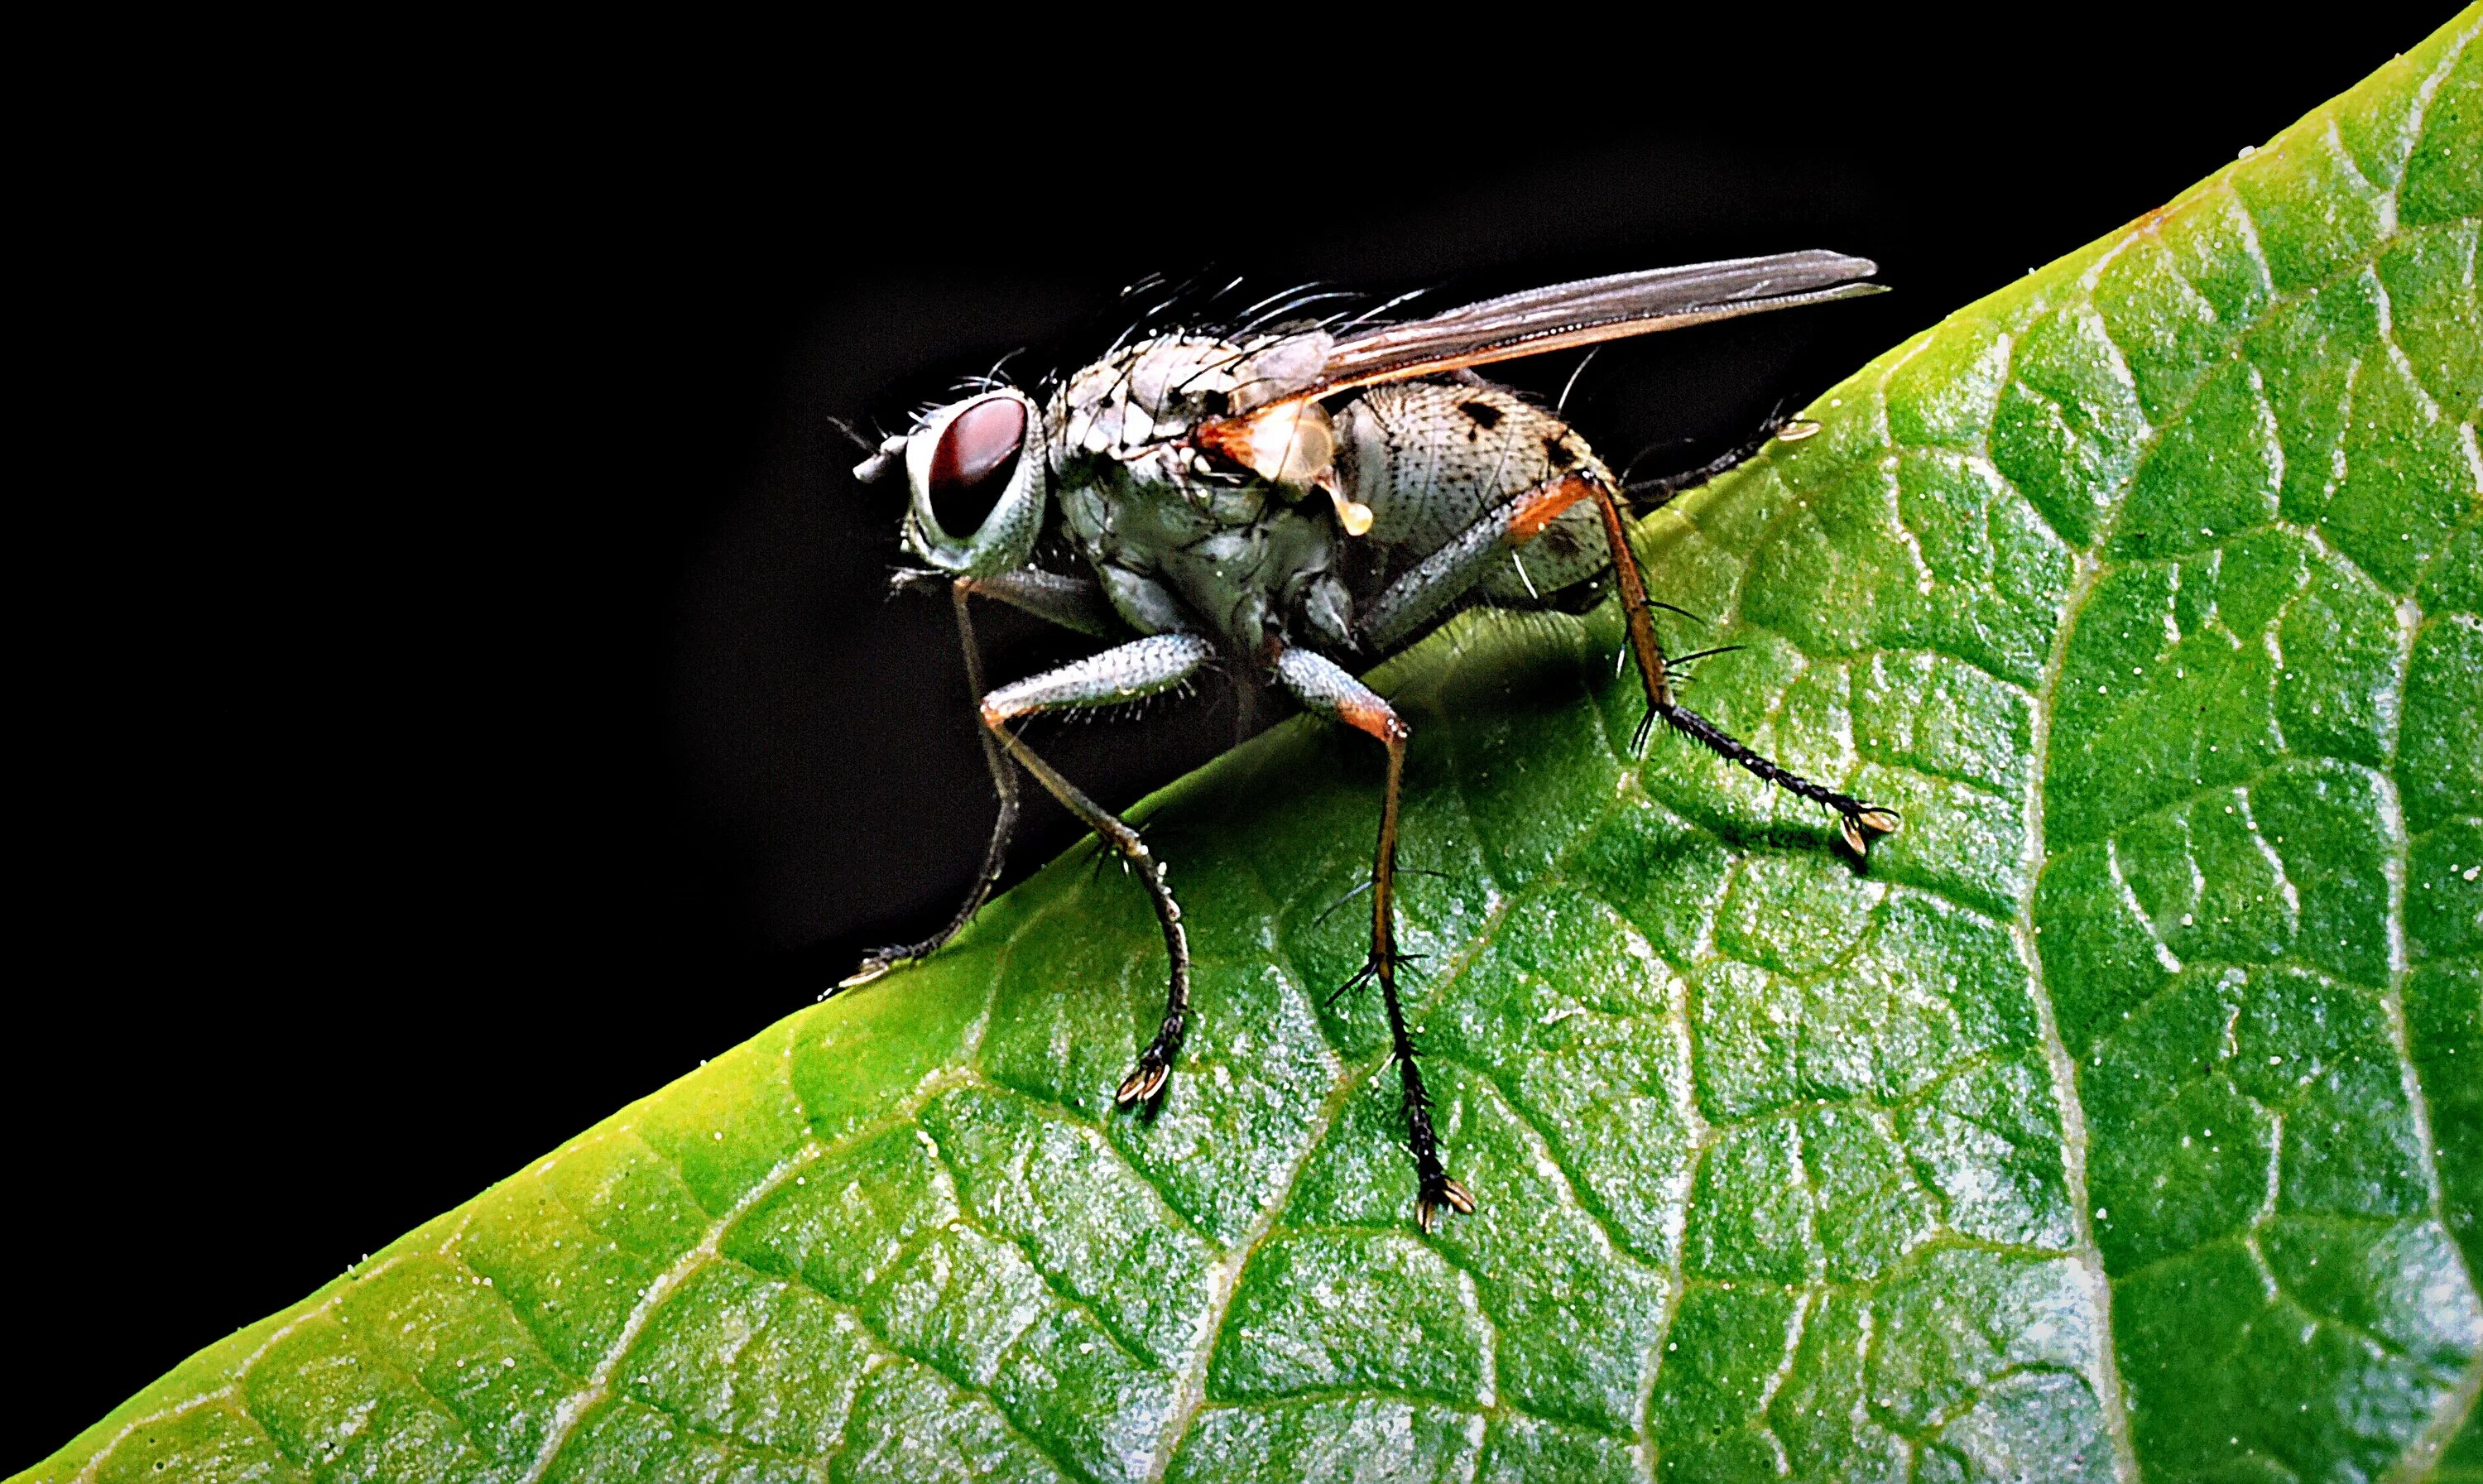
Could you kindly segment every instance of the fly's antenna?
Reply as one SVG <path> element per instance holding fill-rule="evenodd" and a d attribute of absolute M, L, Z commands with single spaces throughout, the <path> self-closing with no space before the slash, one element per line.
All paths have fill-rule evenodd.
<path fill-rule="evenodd" d="M 871 439 L 863 435 L 847 420 L 834 416 L 826 416 L 824 421 L 842 435 L 864 452 L 866 457 L 875 457 L 881 452 L 880 441 Z"/>

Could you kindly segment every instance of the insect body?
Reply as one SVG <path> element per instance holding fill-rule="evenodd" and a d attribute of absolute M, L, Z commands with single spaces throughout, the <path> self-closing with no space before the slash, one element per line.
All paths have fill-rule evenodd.
<path fill-rule="evenodd" d="M 998 878 L 1017 812 L 1017 770 L 1032 775 L 1130 864 L 1152 899 L 1170 963 L 1166 1016 L 1116 1094 L 1124 1105 L 1157 1097 L 1178 1057 L 1187 1022 L 1191 969 L 1180 908 L 1143 838 L 1027 747 L 1014 724 L 1043 711 L 1112 704 L 1179 687 L 1217 660 L 1282 687 L 1306 708 L 1368 734 L 1384 748 L 1388 765 L 1372 880 L 1372 948 L 1360 977 L 1378 986 L 1400 1073 L 1422 1226 L 1474 1200 L 1445 1170 L 1399 995 L 1394 916 L 1395 851 L 1407 725 L 1358 675 L 1467 604 L 1535 608 L 1600 596 L 1605 577 L 1617 589 L 1647 703 L 1636 746 L 1661 722 L 1761 778 L 1834 810 L 1849 849 L 1898 827 L 1896 815 L 1783 769 L 1676 702 L 1627 533 L 1626 489 L 1562 416 L 1478 378 L 1474 366 L 1710 320 L 1875 292 L 1867 260 L 1805 252 L 1589 279 L 1470 305 L 1405 324 L 1294 325 L 1266 331 L 1163 333 L 1126 344 L 1066 377 L 1041 405 L 1015 387 L 994 386 L 926 413 L 855 470 L 866 481 L 903 471 L 911 491 L 902 541 L 931 570 L 900 572 L 899 584 L 949 586 L 1001 808 L 981 876 L 950 923 L 929 940 L 875 952 L 841 989 L 934 951 L 967 922 Z M 970 621 L 970 598 L 995 598 L 1114 643 L 1095 655 L 1026 680 L 986 690 Z M 989 498 L 989 515 L 962 537 L 942 525 L 942 505 Z M 1049 570 L 1035 562 L 1039 542 L 1056 529 L 1083 570 Z M 1683 488 L 1729 466 L 1730 460 L 1662 486 Z"/>

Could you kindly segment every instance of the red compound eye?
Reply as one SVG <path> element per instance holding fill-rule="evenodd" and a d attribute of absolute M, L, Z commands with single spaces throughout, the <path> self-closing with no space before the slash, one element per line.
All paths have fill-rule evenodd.
<path fill-rule="evenodd" d="M 1024 406 L 1012 397 L 996 396 L 973 406 L 950 420 L 943 431 L 929 468 L 928 490 L 942 527 L 962 540 L 978 530 L 1000 496 L 1024 443 L 1027 421 Z"/>

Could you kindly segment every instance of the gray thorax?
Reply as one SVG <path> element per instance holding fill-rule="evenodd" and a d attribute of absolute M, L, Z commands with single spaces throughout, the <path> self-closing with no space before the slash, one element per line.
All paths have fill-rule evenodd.
<path fill-rule="evenodd" d="M 1256 663 L 1269 653 L 1271 639 L 1350 655 L 1349 602 L 1339 574 L 1342 537 L 1324 497 L 1215 465 L 1177 442 L 1201 421 L 1251 404 L 1314 373 L 1325 354 L 1324 336 L 1292 336 L 1256 349 L 1200 337 L 1172 337 L 1140 343 L 1084 369 L 1055 395 L 1047 412 L 1048 444 L 1059 461 L 1052 481 L 1067 533 L 1095 569 L 1115 610 L 1140 633 L 1198 632 L 1238 657 Z"/>

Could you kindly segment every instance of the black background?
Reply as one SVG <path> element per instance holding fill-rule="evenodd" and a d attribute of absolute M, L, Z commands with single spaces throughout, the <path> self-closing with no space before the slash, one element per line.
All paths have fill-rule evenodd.
<path fill-rule="evenodd" d="M 976 861 L 991 808 L 942 603 L 883 600 L 901 495 L 854 486 L 833 416 L 894 419 L 907 395 L 1073 330 L 1139 274 L 1218 264 L 1261 281 L 1496 290 L 1589 272 L 1815 246 L 1875 256 L 1895 294 L 1608 351 L 1583 378 L 1571 412 L 1609 455 L 1690 464 L 1943 314 L 2152 207 L 2429 34 L 2448 6 L 2328 6 L 2315 33 L 2165 6 L 2090 6 L 2061 16 L 1814 21 L 1756 11 L 1690 32 L 1507 17 L 1464 34 L 1297 34 L 1242 66 L 1230 36 L 1127 56 L 1027 50 L 989 69 L 960 66 L 954 37 L 851 38 L 788 58 L 761 39 L 698 63 L 671 54 L 388 84 L 376 108 L 348 81 L 307 94 L 203 95 L 74 172 L 97 252 L 60 276 L 68 351 L 35 397 L 61 469 L 20 484 L 21 886 L 6 1258 L 21 1370 L 0 1468 L 29 1465 L 190 1352 L 282 1305 L 571 1134 L 804 1005 L 868 948 L 940 921 Z M 1211 693 L 1179 716 L 1055 731 L 1048 750 L 1108 802 L 1129 802 L 1230 742 L 1233 702 Z M 1077 648 L 995 615 L 993 669 L 1010 678 Z M 1017 857 L 1019 875 L 1073 838 L 1047 802 Z M 1520 378 L 1556 389 L 1568 358 Z"/>

